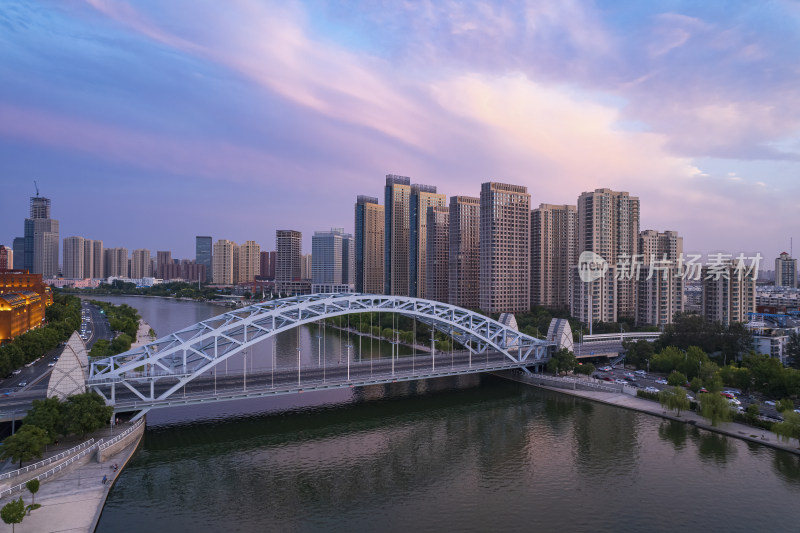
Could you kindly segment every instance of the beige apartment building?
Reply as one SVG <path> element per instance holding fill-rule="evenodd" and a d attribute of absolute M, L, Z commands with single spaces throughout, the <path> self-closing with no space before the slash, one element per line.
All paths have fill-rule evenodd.
<path fill-rule="evenodd" d="M 442 206 L 428 207 L 426 229 L 427 233 L 426 240 L 426 252 L 427 256 L 426 263 L 426 283 L 425 298 L 442 302 L 448 302 L 449 283 L 449 208 Z"/>
<path fill-rule="evenodd" d="M 450 304 L 466 308 L 475 309 L 479 308 L 480 240 L 480 198 L 464 196 L 454 196 L 450 198 L 449 213 L 449 279 L 448 300 Z"/>
<path fill-rule="evenodd" d="M 438 194 L 435 186 L 417 184 L 413 184 L 410 201 L 409 264 L 409 296 L 424 298 L 428 298 L 426 293 L 427 287 L 426 277 L 427 273 L 427 233 L 428 213 L 431 208 L 445 207 L 447 202 L 445 195 Z"/>
<path fill-rule="evenodd" d="M 659 232 L 652 230 L 645 230 L 640 233 L 640 241 L 641 267 L 636 268 L 637 288 L 637 307 L 636 324 L 661 326 L 672 323 L 676 313 L 684 311 L 684 278 L 678 267 L 678 262 L 683 250 L 683 239 L 674 231 Z"/>
<path fill-rule="evenodd" d="M 85 238 L 78 236 L 73 236 L 63 239 L 63 256 L 62 273 L 64 278 L 69 279 L 82 279 L 88 276 L 84 276 L 85 265 Z"/>
<path fill-rule="evenodd" d="M 289 282 L 301 279 L 301 261 L 302 233 L 294 230 L 276 230 L 276 282 Z"/>
<path fill-rule="evenodd" d="M 734 322 L 748 322 L 749 318 L 748 313 L 755 312 L 756 308 L 756 281 L 758 273 L 754 270 L 748 270 L 747 265 L 740 265 L 733 261 L 725 261 L 720 265 L 707 265 L 702 267 L 702 313 L 707 320 L 721 323 L 726 326 Z"/>
<path fill-rule="evenodd" d="M 396 175 L 387 175 L 385 189 L 385 233 L 384 256 L 384 294 L 392 295 L 407 296 L 409 291 L 410 223 L 410 207 L 411 187 L 410 178 Z"/>
<path fill-rule="evenodd" d="M 238 262 L 238 246 L 235 242 L 224 239 L 219 239 L 213 246 L 213 251 L 212 258 L 213 264 L 212 268 L 213 272 L 213 276 L 212 280 L 214 285 L 230 285 L 234 284 L 234 272 L 237 272 Z"/>
<path fill-rule="evenodd" d="M 577 265 L 577 245 L 576 241 L 577 223 L 577 207 L 572 205 L 561 205 L 542 204 L 531 213 L 531 305 L 543 306 L 552 309 L 570 309 L 570 268 Z"/>
<path fill-rule="evenodd" d="M 109 248 L 104 250 L 104 277 L 121 277 L 125 278 L 129 277 L 129 272 L 128 249 L 123 247 L 116 248 Z"/>
<path fill-rule="evenodd" d="M 358 195 L 355 207 L 355 290 L 360 293 L 382 294 L 384 290 L 384 233 L 385 215 L 384 206 L 378 204 L 378 199 L 373 197 Z"/>
<path fill-rule="evenodd" d="M 486 312 L 527 312 L 530 308 L 530 195 L 524 186 L 492 182 L 482 183 L 480 197 L 480 276 L 479 307 Z"/>
<path fill-rule="evenodd" d="M 250 240 L 238 247 L 238 266 L 236 279 L 235 283 L 251 283 L 255 280 L 255 276 L 260 275 L 260 245 L 254 241 Z"/>
<path fill-rule="evenodd" d="M 639 246 L 639 198 L 630 196 L 628 192 L 619 192 L 604 188 L 581 194 L 577 204 L 577 255 L 580 261 L 581 254 L 587 251 L 594 252 L 603 258 L 609 265 L 609 271 L 620 277 L 613 284 L 614 296 L 608 295 L 607 291 L 612 288 L 612 283 L 604 282 L 602 290 L 580 288 L 575 283 L 584 283 L 575 275 L 571 276 L 573 280 L 571 310 L 571 315 L 587 323 L 591 317 L 586 312 L 590 307 L 600 313 L 592 312 L 591 320 L 614 321 L 621 317 L 636 318 L 636 281 L 617 268 L 619 262 L 637 256 Z M 591 306 L 581 299 L 591 295 L 593 302 Z M 594 301 L 594 296 L 603 296 L 601 303 Z M 594 309 L 599 304 L 602 309 Z"/>
<path fill-rule="evenodd" d="M 131 254 L 130 277 L 132 279 L 140 279 L 146 277 L 153 277 L 151 255 L 149 249 L 136 249 Z"/>

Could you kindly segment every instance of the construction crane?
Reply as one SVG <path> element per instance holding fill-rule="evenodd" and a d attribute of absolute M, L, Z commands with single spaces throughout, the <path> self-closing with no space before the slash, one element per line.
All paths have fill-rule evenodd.
<path fill-rule="evenodd" d="M 39 196 L 39 192 L 38 185 L 35 179 L 34 181 L 33 179 L 36 190 L 36 194 L 37 198 Z"/>

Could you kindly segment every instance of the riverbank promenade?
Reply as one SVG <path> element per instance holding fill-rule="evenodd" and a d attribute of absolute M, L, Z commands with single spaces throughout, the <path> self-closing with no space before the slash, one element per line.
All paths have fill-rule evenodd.
<path fill-rule="evenodd" d="M 541 388 L 614 406 L 633 410 L 663 418 L 693 425 L 702 429 L 767 446 L 794 454 L 800 455 L 800 448 L 796 439 L 787 442 L 782 440 L 773 432 L 737 422 L 724 422 L 717 426 L 712 426 L 709 421 L 693 411 L 682 411 L 679 417 L 673 411 L 667 411 L 658 402 L 638 397 L 627 392 L 617 391 L 601 385 L 595 390 L 587 390 L 580 388 L 562 387 L 557 378 L 548 377 L 549 385 L 538 376 L 534 375 L 527 376 L 518 372 L 509 371 L 497 374 L 506 378 L 536 386 Z M 573 380 L 564 380 L 563 384 L 572 384 Z"/>
<path fill-rule="evenodd" d="M 114 447 L 109 448 L 111 455 L 103 456 L 100 462 L 97 458 L 103 455 L 94 450 L 89 459 L 71 466 L 55 476 L 41 481 L 40 488 L 34 499 L 41 507 L 26 515 L 22 523 L 17 525 L 15 530 L 20 533 L 28 532 L 47 533 L 84 533 L 94 531 L 100 516 L 108 494 L 115 481 L 136 450 L 143 436 L 143 423 L 137 430 L 130 432 L 119 445 L 119 451 L 114 451 Z M 91 438 L 107 442 L 129 430 L 132 424 L 119 424 L 112 433 L 108 428 L 86 436 L 87 440 Z M 27 505 L 32 503 L 31 493 L 24 489 L 0 499 L 0 506 L 21 496 Z M 59 454 L 68 446 L 63 445 L 49 450 L 43 459 Z M 10 525 L 0 523 L 0 532 L 13 531 Z M 29 478 L 22 475 L 17 478 L 21 483 Z M 115 464 L 119 467 L 115 470 L 111 467 Z M 103 483 L 104 475 L 108 480 Z"/>

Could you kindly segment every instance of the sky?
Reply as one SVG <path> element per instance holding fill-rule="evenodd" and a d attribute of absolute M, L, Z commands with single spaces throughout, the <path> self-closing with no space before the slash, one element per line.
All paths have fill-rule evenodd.
<path fill-rule="evenodd" d="M 352 232 L 356 195 L 382 196 L 386 174 L 401 174 L 448 195 L 479 195 L 481 182 L 496 181 L 527 186 L 532 203 L 575 204 L 580 193 L 602 187 L 627 191 L 641 200 L 641 229 L 678 230 L 687 252 L 762 253 L 768 268 L 794 237 L 800 247 L 800 4 L 794 1 L 470 1 L 267 1 L 253 0 L 1 1 L 0 14 L 0 245 L 22 235 L 35 180 L 43 196 L 50 197 L 62 238 L 74 235 L 103 240 L 105 246 L 170 250 L 176 258 L 193 258 L 196 234 L 237 241 L 254 240 L 265 250 L 274 249 L 275 229 L 300 229 L 308 253 L 313 232 L 339 226 Z"/>

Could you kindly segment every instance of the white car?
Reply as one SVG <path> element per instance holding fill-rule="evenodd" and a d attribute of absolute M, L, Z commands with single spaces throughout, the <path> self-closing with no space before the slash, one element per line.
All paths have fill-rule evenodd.
<path fill-rule="evenodd" d="M 666 379 L 661 378 L 656 380 L 655 383 L 665 385 L 669 384 L 668 383 Z"/>
<path fill-rule="evenodd" d="M 614 382 L 620 384 L 627 384 L 629 383 L 624 380 L 620 379 L 615 379 Z"/>
<path fill-rule="evenodd" d="M 634 372 L 634 373 L 640 376 L 646 376 L 646 371 L 642 370 L 638 370 Z"/>
<path fill-rule="evenodd" d="M 764 404 L 773 407 L 775 407 L 776 403 L 773 401 L 768 400 L 764 402 Z"/>
<path fill-rule="evenodd" d="M 728 402 L 733 405 L 737 405 L 737 406 L 741 405 L 741 403 L 738 399 L 734 398 L 730 398 L 732 399 L 728 399 Z"/>
<path fill-rule="evenodd" d="M 649 392 L 656 393 L 660 392 L 659 389 L 656 388 L 651 386 L 649 386 L 645 388 L 644 391 Z"/>

